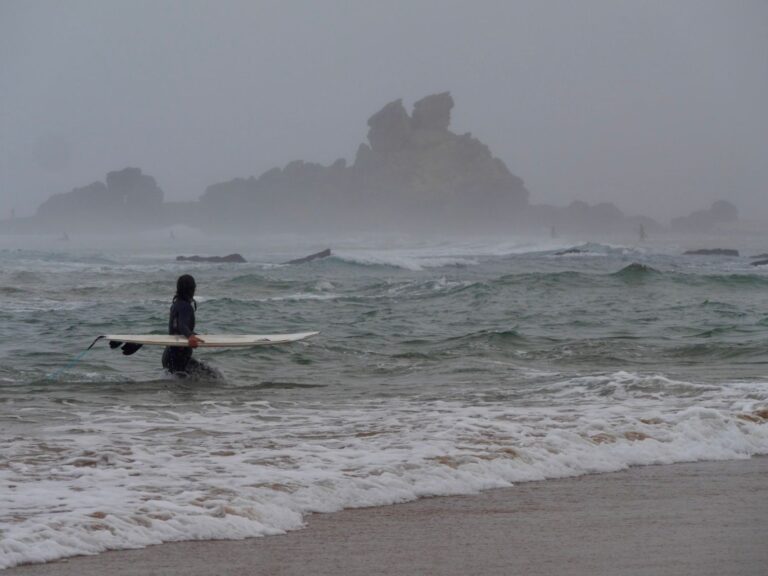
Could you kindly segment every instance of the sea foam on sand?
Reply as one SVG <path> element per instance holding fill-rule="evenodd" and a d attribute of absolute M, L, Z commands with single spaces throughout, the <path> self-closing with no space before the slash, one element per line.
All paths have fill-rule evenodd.
<path fill-rule="evenodd" d="M 170 405 L 136 407 L 116 405 L 79 413 L 76 404 L 69 409 L 81 422 L 60 424 L 55 418 L 36 427 L 29 435 L 0 440 L 0 455 L 7 466 L 0 468 L 0 484 L 6 487 L 0 494 L 0 567 L 180 540 L 233 539 L 276 534 L 303 526 L 305 514 L 404 502 L 425 496 L 467 494 L 520 482 L 616 471 L 632 466 L 704 460 L 745 459 L 768 452 L 768 425 L 763 410 L 768 400 L 768 383 L 693 384 L 658 376 L 623 373 L 554 381 L 532 401 L 517 406 L 514 401 L 485 403 L 481 397 L 447 401 L 394 398 L 354 400 L 338 406 L 272 405 L 268 402 L 205 401 L 193 413 Z"/>
<path fill-rule="evenodd" d="M 520 484 L 512 488 L 489 491 L 475 496 L 424 499 L 395 507 L 377 507 L 309 517 L 308 528 L 281 536 L 237 541 L 183 542 L 11 569 L 8 576 L 70 576 L 154 574 L 193 576 L 232 574 L 303 576 L 311 572 L 314 576 L 430 574 L 457 576 L 480 574 L 488 576 L 568 574 L 572 576 L 691 574 L 710 576 L 759 574 L 768 562 L 768 524 L 764 520 L 768 513 L 768 457 L 738 461 L 641 467 L 622 472 Z"/>

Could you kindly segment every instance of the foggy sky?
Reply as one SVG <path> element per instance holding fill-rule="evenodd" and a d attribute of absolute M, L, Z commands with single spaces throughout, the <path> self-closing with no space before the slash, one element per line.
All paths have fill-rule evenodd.
<path fill-rule="evenodd" d="M 216 1 L 0 1 L 0 217 L 31 214 L 49 195 L 103 179 L 108 171 L 136 165 L 157 179 L 168 200 L 197 199 L 208 184 L 254 175 L 297 158 L 326 164 L 342 156 L 351 161 L 359 143 L 365 141 L 367 118 L 387 102 L 402 97 L 407 107 L 426 94 L 450 90 L 455 100 L 452 130 L 473 133 L 526 182 L 533 203 L 565 204 L 574 199 L 615 202 L 621 209 L 666 220 L 722 198 L 735 201 L 744 217 L 768 218 L 768 8 L 766 0 L 540 1 Z"/>

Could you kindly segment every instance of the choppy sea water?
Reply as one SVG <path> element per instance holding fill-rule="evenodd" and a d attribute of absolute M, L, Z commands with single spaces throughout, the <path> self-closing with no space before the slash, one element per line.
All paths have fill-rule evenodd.
<path fill-rule="evenodd" d="M 636 465 L 745 458 L 768 450 L 768 267 L 752 267 L 748 258 L 686 257 L 673 241 L 631 245 L 509 239 L 429 242 L 348 241 L 333 245 L 334 257 L 299 266 L 282 266 L 280 262 L 326 247 L 287 240 L 270 244 L 218 239 L 215 251 L 206 238 L 176 239 L 131 246 L 96 238 L 64 242 L 2 238 L 0 248 L 0 567 L 176 540 L 259 537 L 302 527 L 306 513 L 401 502 L 428 495 L 463 494 L 524 481 L 612 471 Z M 192 272 L 198 283 L 198 331 L 202 333 L 270 333 L 321 330 L 315 339 L 287 346 L 241 350 L 199 350 L 194 354 L 221 372 L 217 380 L 175 379 L 160 369 L 160 348 L 145 347 L 130 358 L 99 344 L 78 363 L 50 379 L 99 334 L 108 332 L 163 333 L 177 275 Z M 242 253 L 249 264 L 190 264 L 174 262 L 176 253 Z M 751 240 L 744 253 L 768 251 L 768 237 Z M 557 251 L 576 244 L 583 253 L 557 256 Z"/>

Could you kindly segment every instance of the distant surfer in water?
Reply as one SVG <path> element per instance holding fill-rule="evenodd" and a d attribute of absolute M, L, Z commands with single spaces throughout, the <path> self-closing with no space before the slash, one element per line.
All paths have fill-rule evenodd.
<path fill-rule="evenodd" d="M 215 375 L 215 371 L 203 363 L 192 358 L 193 349 L 204 341 L 194 333 L 196 304 L 194 297 L 197 284 L 191 275 L 186 274 L 179 277 L 177 281 L 177 286 L 170 310 L 169 323 L 169 335 L 182 335 L 188 339 L 189 347 L 166 347 L 162 357 L 162 366 L 172 374 L 181 373 L 203 375 Z"/>

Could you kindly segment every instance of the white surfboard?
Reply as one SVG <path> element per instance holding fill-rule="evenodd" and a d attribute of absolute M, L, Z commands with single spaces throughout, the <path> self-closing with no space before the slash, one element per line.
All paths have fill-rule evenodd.
<path fill-rule="evenodd" d="M 288 343 L 300 341 L 320 333 L 316 332 L 264 335 L 253 335 L 197 334 L 198 338 L 204 340 L 198 345 L 201 348 L 247 347 Z M 184 336 L 170 335 L 151 335 L 109 334 L 101 336 L 104 339 L 110 341 L 148 345 L 188 347 L 188 341 Z"/>

